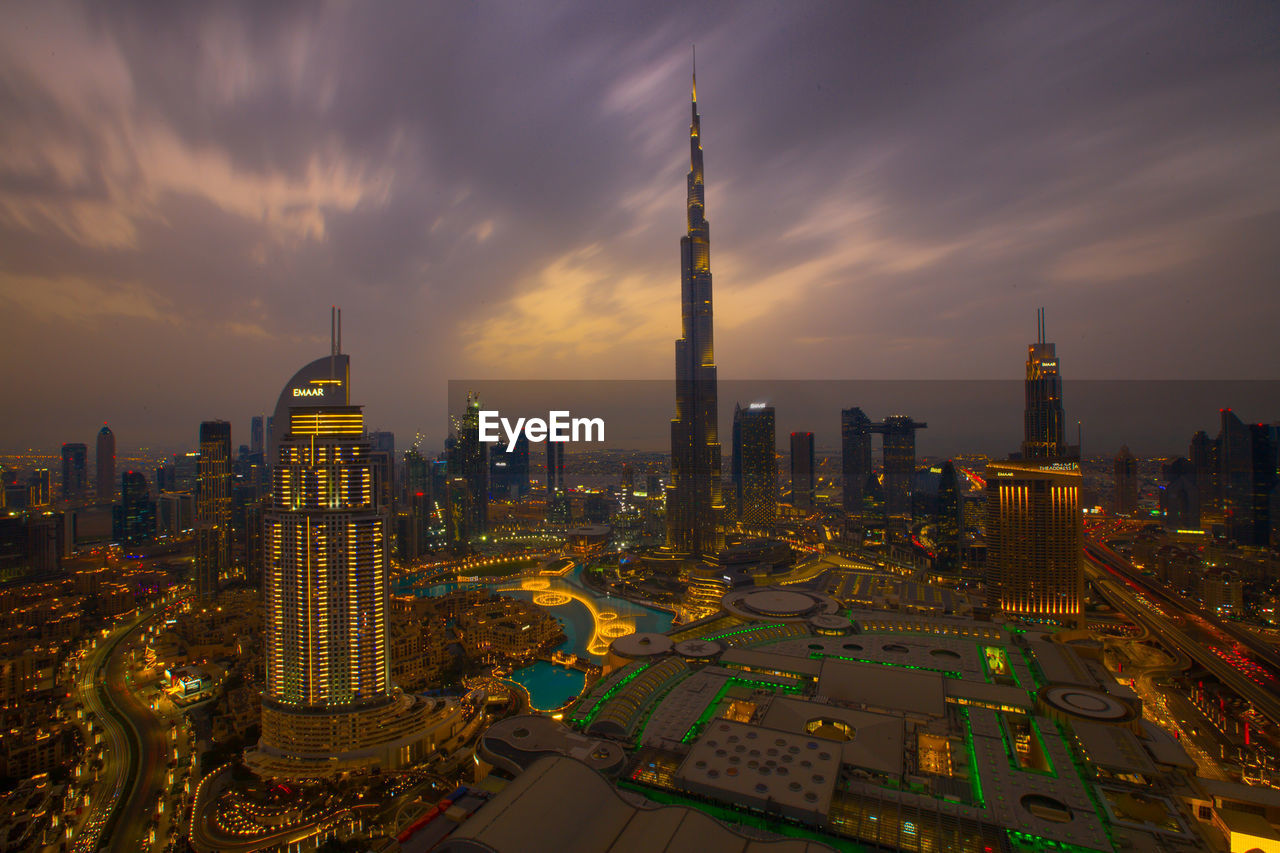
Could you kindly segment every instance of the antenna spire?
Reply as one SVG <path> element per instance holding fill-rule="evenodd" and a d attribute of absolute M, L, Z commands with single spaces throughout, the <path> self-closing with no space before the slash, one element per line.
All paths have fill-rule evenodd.
<path fill-rule="evenodd" d="M 693 69 L 692 74 L 692 101 L 696 104 L 696 44 L 692 47 L 693 53 L 693 61 L 692 65 Z"/>

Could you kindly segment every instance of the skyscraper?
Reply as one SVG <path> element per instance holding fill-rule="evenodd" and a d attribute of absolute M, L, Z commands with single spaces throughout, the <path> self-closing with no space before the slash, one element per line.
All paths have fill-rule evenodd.
<path fill-rule="evenodd" d="M 868 481 L 872 474 L 872 442 L 871 421 L 859 407 L 841 410 L 841 437 L 843 492 L 842 504 L 845 512 L 858 522 L 862 520 L 864 492 Z"/>
<path fill-rule="evenodd" d="M 915 422 L 910 416 L 894 415 L 886 418 L 883 422 L 871 425 L 871 432 L 883 435 L 885 515 L 886 533 L 904 536 L 909 532 L 913 516 L 912 505 L 912 486 L 916 469 L 915 436 L 916 430 L 928 427 L 927 423 Z"/>
<path fill-rule="evenodd" d="M 127 471 L 122 474 L 120 502 L 112 507 L 113 513 L 113 538 L 123 546 L 136 546 L 150 541 L 155 538 L 156 522 L 155 503 L 151 500 L 148 485 L 145 477 L 141 472 Z"/>
<path fill-rule="evenodd" d="M 479 424 L 480 400 L 469 393 L 464 414 L 453 419 L 454 433 L 448 445 L 450 496 L 450 531 L 452 541 L 461 544 L 466 544 L 487 532 L 488 508 L 488 444 L 480 440 Z"/>
<path fill-rule="evenodd" d="M 515 499 L 525 495 L 529 490 L 529 442 L 527 436 L 521 431 L 512 450 L 508 452 L 505 443 L 498 442 L 490 451 L 490 492 L 493 497 Z"/>
<path fill-rule="evenodd" d="M 735 405 L 732 442 L 733 503 L 739 521 L 748 528 L 772 528 L 777 518 L 777 475 L 775 409 L 762 403 L 752 403 L 746 409 Z"/>
<path fill-rule="evenodd" d="M 97 437 L 95 465 L 96 463 L 96 500 L 100 503 L 110 503 L 114 501 L 115 489 L 115 460 L 116 448 L 114 435 L 108 426 L 104 424 Z"/>
<path fill-rule="evenodd" d="M 687 233 L 681 240 L 682 286 L 682 336 L 676 343 L 676 413 L 671 423 L 672 481 L 667 500 L 668 545 L 677 552 L 710 556 L 723 548 L 722 513 L 721 453 L 718 432 L 717 373 L 714 359 L 713 336 L 712 276 L 709 259 L 709 227 L 705 215 L 703 155 L 700 139 L 700 117 L 696 107 L 696 71 L 693 82 L 690 136 L 691 166 L 687 179 Z"/>
<path fill-rule="evenodd" d="M 961 478 L 953 460 L 947 460 L 941 468 L 935 522 L 934 540 L 936 547 L 936 570 L 941 573 L 954 575 L 961 570 L 965 528 L 964 503 L 964 490 Z"/>
<path fill-rule="evenodd" d="M 61 497 L 66 501 L 85 500 L 87 488 L 87 448 L 85 444 L 79 443 L 71 443 L 62 445 L 62 474 Z"/>
<path fill-rule="evenodd" d="M 1076 462 L 1047 463 L 1028 460 L 991 463 L 987 468 L 986 527 L 988 604 L 1008 613 L 1036 617 L 1073 620 L 1080 615 L 1084 576 L 1081 569 L 1082 526 L 1080 510 L 1081 473 Z"/>
<path fill-rule="evenodd" d="M 394 689 L 390 679 L 386 617 L 388 588 L 388 508 L 379 502 L 361 406 L 349 405 L 349 358 L 338 353 L 335 339 L 332 355 L 304 366 L 283 389 L 277 408 L 270 505 L 264 516 L 264 623 L 266 684 L 262 702 L 262 736 L 258 750 L 245 756 L 251 768 L 263 776 L 315 778 L 375 767 L 391 769 L 419 759 L 432 745 L 424 740 L 424 723 L 431 707 Z"/>
<path fill-rule="evenodd" d="M 810 509 L 814 506 L 816 485 L 816 460 L 813 432 L 792 432 L 790 436 L 790 460 L 792 503 L 794 507 L 801 509 Z"/>
<path fill-rule="evenodd" d="M 1127 446 L 1124 444 L 1114 460 L 1114 481 L 1113 510 L 1119 514 L 1131 514 L 1136 507 L 1138 496 L 1137 462 Z"/>
<path fill-rule="evenodd" d="M 262 415 L 252 417 L 251 421 L 250 436 L 251 436 L 250 451 L 253 454 L 262 454 L 264 451 L 264 419 Z"/>
<path fill-rule="evenodd" d="M 195 579 L 197 592 L 203 596 L 211 596 L 217 592 L 221 578 L 225 576 L 230 568 L 232 496 L 231 445 L 231 426 L 226 421 L 207 421 L 201 423 L 199 430 L 199 457 L 197 463 L 196 511 L 197 549 L 195 564 Z"/>
<path fill-rule="evenodd" d="M 1026 366 L 1024 432 L 1022 455 L 1024 459 L 1056 459 L 1068 457 L 1073 450 L 1065 445 L 1061 379 L 1055 344 L 1045 342 L 1044 308 L 1037 311 L 1038 341 L 1029 345 Z"/>

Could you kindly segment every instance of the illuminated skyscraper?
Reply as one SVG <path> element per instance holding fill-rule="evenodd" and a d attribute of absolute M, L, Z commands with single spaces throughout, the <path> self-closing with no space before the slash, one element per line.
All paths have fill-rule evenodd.
<path fill-rule="evenodd" d="M 705 215 L 703 155 L 700 139 L 700 117 L 697 109 L 695 72 L 692 99 L 692 119 L 690 128 L 691 168 L 687 178 L 687 233 L 681 240 L 682 278 L 682 337 L 676 341 L 676 413 L 671 423 L 672 481 L 667 500 L 668 545 L 678 552 L 709 556 L 717 554 L 725 542 L 721 525 L 724 510 L 721 477 L 721 453 L 718 433 L 717 373 L 714 359 L 713 334 L 712 278 L 709 259 L 709 227 Z"/>
<path fill-rule="evenodd" d="M 775 409 L 762 403 L 752 403 L 746 409 L 735 406 L 733 425 L 732 450 L 733 503 L 739 521 L 748 528 L 772 528 L 776 521 L 778 492 L 775 420 Z"/>
<path fill-rule="evenodd" d="M 386 617 L 388 589 L 388 507 L 378 501 L 371 443 L 366 437 L 361 407 L 349 405 L 349 356 L 338 354 L 336 339 L 331 356 L 309 363 L 284 387 L 277 408 L 270 505 L 264 516 L 264 616 L 266 684 L 262 702 L 262 736 L 258 750 L 245 756 L 252 769 L 264 776 L 326 776 L 373 767 L 394 768 L 419 758 L 432 746 L 423 737 L 429 707 L 420 700 L 400 694 L 390 682 Z"/>
<path fill-rule="evenodd" d="M 1080 510 L 1081 473 L 1075 461 L 1051 463 L 1026 460 L 991 463 L 987 468 L 986 529 L 988 604 L 1007 613 L 1058 620 L 1074 620 L 1080 615 L 1084 576 L 1081 570 L 1082 525 Z"/>
<path fill-rule="evenodd" d="M 108 426 L 104 424 L 97 437 L 95 465 L 96 465 L 96 500 L 100 503 L 110 503 L 114 501 L 115 489 L 115 462 L 116 448 L 114 435 Z"/>
<path fill-rule="evenodd" d="M 217 592 L 221 578 L 225 576 L 230 568 L 232 497 L 231 444 L 231 426 L 226 421 L 207 421 L 201 423 L 199 431 L 199 456 L 197 464 L 196 509 L 197 550 L 195 564 L 195 579 L 197 592 L 203 596 L 212 596 Z"/>
<path fill-rule="evenodd" d="M 62 445 L 62 474 L 61 497 L 66 501 L 85 500 L 87 488 L 87 446 L 81 443 L 71 443 Z"/>
<path fill-rule="evenodd" d="M 1114 483 L 1113 508 L 1115 512 L 1126 515 L 1132 513 L 1137 506 L 1138 492 L 1137 462 L 1127 446 L 1123 445 L 1114 462 Z"/>
<path fill-rule="evenodd" d="M 883 435 L 885 517 L 886 533 L 904 537 L 909 531 L 913 517 L 912 504 L 912 487 L 916 469 L 915 436 L 916 431 L 927 427 L 927 423 L 916 422 L 909 416 L 895 415 L 886 418 L 884 422 L 871 425 L 871 431 Z"/>
<path fill-rule="evenodd" d="M 508 453 L 505 443 L 499 442 L 490 451 L 490 463 L 489 486 L 491 497 L 513 499 L 524 496 L 529 490 L 529 442 L 527 436 L 522 432 L 517 438 L 513 449 Z"/>
<path fill-rule="evenodd" d="M 792 432 L 790 436 L 790 460 L 792 503 L 794 507 L 801 509 L 810 509 L 814 506 L 816 486 L 816 460 L 813 432 Z"/>
<path fill-rule="evenodd" d="M 1038 341 L 1029 346 L 1026 364 L 1024 434 L 1021 456 L 1025 459 L 1060 459 L 1072 455 L 1073 449 L 1066 446 L 1064 438 L 1064 417 L 1061 380 L 1055 344 L 1045 342 L 1044 308 L 1037 313 L 1038 327 Z"/>
<path fill-rule="evenodd" d="M 965 528 L 963 480 L 952 460 L 947 460 L 941 468 L 938 492 L 937 508 L 935 517 L 934 540 L 936 548 L 936 569 L 941 573 L 954 575 L 961 570 Z"/>

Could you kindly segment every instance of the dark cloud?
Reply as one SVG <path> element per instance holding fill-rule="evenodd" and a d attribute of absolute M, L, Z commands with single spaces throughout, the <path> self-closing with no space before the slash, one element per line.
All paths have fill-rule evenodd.
<path fill-rule="evenodd" d="M 0 46 L 0 281 L 6 390 L 31 415 L 5 419 L 0 441 L 52 448 L 111 420 L 123 446 L 189 444 L 200 418 L 246 419 L 271 407 L 280 383 L 323 348 L 327 305 L 342 304 L 358 394 L 373 421 L 401 433 L 437 432 L 447 379 L 471 376 L 668 376 L 678 323 L 678 247 L 683 221 L 689 43 L 697 41 L 717 291 L 717 356 L 725 377 L 1017 377 L 1034 308 L 1046 304 L 1068 377 L 1274 377 L 1266 345 L 1280 305 L 1273 278 L 1280 265 L 1280 123 L 1274 106 L 1280 12 L 1273 4 L 697 4 L 300 4 L 45 4 L 15 9 Z"/>

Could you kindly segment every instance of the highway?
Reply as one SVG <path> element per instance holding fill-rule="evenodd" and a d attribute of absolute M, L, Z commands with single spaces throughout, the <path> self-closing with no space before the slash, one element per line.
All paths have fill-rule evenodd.
<path fill-rule="evenodd" d="M 1090 542 L 1085 547 L 1086 574 L 1112 603 L 1145 628 L 1205 669 L 1271 721 L 1280 725 L 1280 699 L 1275 686 L 1280 684 L 1275 671 L 1228 635 L 1208 623 L 1199 615 L 1167 598 L 1158 599 L 1127 575 L 1133 570 L 1122 558 L 1103 546 Z"/>
<path fill-rule="evenodd" d="M 77 853 L 89 853 L 100 849 L 134 852 L 148 847 L 144 840 L 153 805 L 165 778 L 166 728 L 160 719 L 134 695 L 126 680 L 127 666 L 121 652 L 130 637 L 156 613 L 149 610 L 109 634 L 90 654 L 81 670 L 78 686 L 82 701 L 103 732 L 106 743 L 101 779 L 88 815 L 72 848 Z"/>

